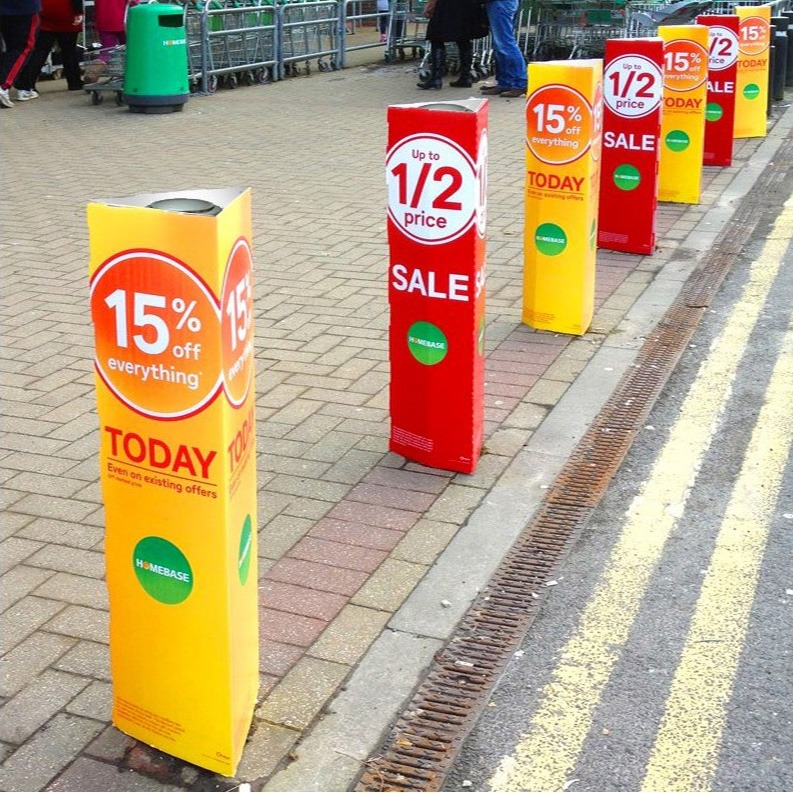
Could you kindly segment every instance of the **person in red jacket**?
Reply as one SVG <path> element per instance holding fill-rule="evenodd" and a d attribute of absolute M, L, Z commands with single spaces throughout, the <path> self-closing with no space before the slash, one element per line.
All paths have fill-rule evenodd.
<path fill-rule="evenodd" d="M 125 31 L 127 0 L 95 0 L 94 8 L 96 29 L 99 36 L 101 50 L 106 51 L 100 54 L 100 60 L 107 61 L 108 57 L 106 50 L 126 43 L 126 35 Z"/>
<path fill-rule="evenodd" d="M 38 97 L 35 85 L 48 56 L 57 41 L 61 53 L 63 69 L 69 90 L 81 90 L 83 86 L 77 43 L 78 35 L 82 29 L 83 15 L 82 0 L 42 0 L 41 23 L 32 54 L 15 82 L 18 100 L 25 101 Z"/>

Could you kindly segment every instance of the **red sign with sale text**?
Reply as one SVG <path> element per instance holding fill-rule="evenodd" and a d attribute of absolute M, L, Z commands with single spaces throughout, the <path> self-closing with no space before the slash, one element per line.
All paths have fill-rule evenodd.
<path fill-rule="evenodd" d="M 602 157 L 598 227 L 598 247 L 640 254 L 650 254 L 655 248 L 658 162 L 663 86 L 663 41 L 659 38 L 639 39 L 610 39 L 606 41 L 604 68 L 603 152 Z"/>
<path fill-rule="evenodd" d="M 390 450 L 427 466 L 469 473 L 474 471 L 481 451 L 484 411 L 485 205 L 487 149 L 487 100 L 473 99 L 464 101 L 390 107 L 388 111 L 388 147 L 386 169 L 388 201 L 390 402 Z"/>
<path fill-rule="evenodd" d="M 704 165 L 727 166 L 732 164 L 736 99 L 736 87 L 739 47 L 739 18 L 735 15 L 702 15 L 697 18 L 697 24 L 707 26 L 709 30 L 707 97 L 705 115 L 705 137 L 703 159 Z"/>

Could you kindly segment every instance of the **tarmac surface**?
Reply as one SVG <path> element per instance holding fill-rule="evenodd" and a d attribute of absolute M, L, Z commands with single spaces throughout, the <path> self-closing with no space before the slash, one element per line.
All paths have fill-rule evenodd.
<path fill-rule="evenodd" d="M 182 113 L 139 116 L 108 101 L 93 107 L 87 94 L 65 92 L 63 83 L 41 83 L 42 97 L 3 111 L 2 268 L 2 465 L 0 790 L 230 790 L 245 782 L 264 790 L 349 790 L 431 661 L 535 510 L 550 482 L 633 360 L 634 354 L 789 133 L 793 117 L 782 102 L 771 111 L 768 138 L 737 141 L 732 168 L 705 168 L 700 205 L 659 205 L 657 253 L 647 257 L 598 252 L 595 321 L 582 338 L 537 332 L 522 324 L 524 102 L 496 97 L 490 100 L 485 450 L 475 474 L 470 476 L 423 468 L 388 452 L 388 378 L 384 161 L 387 106 L 429 99 L 415 89 L 415 63 L 371 64 L 190 99 Z M 92 199 L 146 192 L 250 185 L 253 192 L 258 445 L 261 697 L 236 779 L 221 778 L 138 743 L 110 726 L 111 688 L 107 651 L 108 621 L 91 325 L 88 299 L 86 204 Z M 446 88 L 428 100 L 463 99 L 479 92 Z"/>

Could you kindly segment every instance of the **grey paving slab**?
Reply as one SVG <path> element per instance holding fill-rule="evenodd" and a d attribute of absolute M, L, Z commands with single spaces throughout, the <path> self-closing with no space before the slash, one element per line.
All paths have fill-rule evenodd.
<path fill-rule="evenodd" d="M 43 671 L 53 665 L 73 647 L 76 641 L 72 638 L 46 632 L 42 630 L 34 633 L 3 656 L 2 667 L 2 678 L 0 682 L 0 696 L 11 697 L 19 691 L 34 682 Z"/>
<path fill-rule="evenodd" d="M 58 671 L 48 670 L 40 675 L 29 685 L 0 707 L 0 739 L 16 745 L 22 744 L 60 711 L 90 683 L 87 679 Z"/>
<path fill-rule="evenodd" d="M 40 731 L 4 761 L 0 770 L 0 787 L 4 790 L 31 791 L 42 790 L 60 772 L 72 763 L 75 757 L 103 729 L 102 722 L 65 714 L 56 714 L 48 725 L 46 731 Z M 80 790 L 89 790 L 85 786 Z"/>
<path fill-rule="evenodd" d="M 85 757 L 79 757 L 69 768 L 49 785 L 45 789 L 49 791 L 71 791 L 75 793 L 89 793 L 93 791 L 107 793 L 114 791 L 142 791 L 146 793 L 159 793 L 159 791 L 174 791 L 186 789 L 182 786 L 159 782 L 134 771 L 120 769 L 115 766 Z"/>
<path fill-rule="evenodd" d="M 3 630 L 0 636 L 0 652 L 4 655 L 15 648 L 18 644 L 44 625 L 51 617 L 59 612 L 65 607 L 63 603 L 46 599 L 28 596 L 18 600 L 3 613 Z"/>
<path fill-rule="evenodd" d="M 374 644 L 348 681 L 343 692 L 335 699 L 329 713 L 300 746 L 295 762 L 283 771 L 274 775 L 263 789 L 272 791 L 295 790 L 347 790 L 366 759 L 376 746 L 379 736 L 385 731 L 394 712 L 411 692 L 417 679 L 441 645 L 438 641 L 385 630 Z"/>

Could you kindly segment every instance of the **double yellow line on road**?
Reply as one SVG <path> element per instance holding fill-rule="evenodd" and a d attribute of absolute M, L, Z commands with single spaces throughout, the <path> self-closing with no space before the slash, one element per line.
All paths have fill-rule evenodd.
<path fill-rule="evenodd" d="M 750 336 L 765 303 L 793 233 L 793 200 L 787 201 L 759 257 L 751 265 L 749 279 L 686 397 L 677 419 L 645 485 L 632 504 L 609 563 L 581 617 L 577 630 L 566 644 L 549 682 L 543 689 L 527 731 L 511 756 L 504 758 L 489 784 L 492 791 L 561 791 L 571 777 L 600 699 L 623 649 L 662 551 L 682 511 L 732 391 L 732 385 Z M 789 330 L 766 393 L 766 398 L 717 542 L 642 787 L 646 790 L 708 790 L 716 765 L 726 707 L 745 634 L 766 537 L 768 519 L 776 500 L 791 441 L 790 395 L 793 391 L 793 336 Z M 722 641 L 702 643 L 702 636 Z"/>

